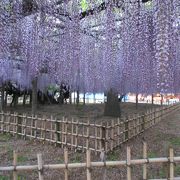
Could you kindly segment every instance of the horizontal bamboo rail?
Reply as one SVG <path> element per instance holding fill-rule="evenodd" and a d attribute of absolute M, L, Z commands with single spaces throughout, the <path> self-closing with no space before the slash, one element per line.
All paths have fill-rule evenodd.
<path fill-rule="evenodd" d="M 140 134 L 156 124 L 168 115 L 173 112 L 180 108 L 180 104 L 176 104 L 174 105 L 165 106 L 158 108 L 149 110 L 142 115 L 138 115 L 130 116 L 126 118 L 116 119 L 118 120 L 112 120 L 106 124 L 99 124 L 93 123 L 89 120 L 86 122 L 82 122 L 73 119 L 69 120 L 64 117 L 60 120 L 55 119 L 51 115 L 51 118 L 43 117 L 42 118 L 35 116 L 28 116 L 25 114 L 21 115 L 16 113 L 11 114 L 11 113 L 0 112 L 0 132 L 5 133 L 9 133 L 15 136 L 20 136 L 26 139 L 28 138 L 50 143 L 55 144 L 62 147 L 69 147 L 72 149 L 85 151 L 88 149 L 95 152 L 100 152 L 103 150 L 106 152 L 110 151 L 119 146 L 123 143 Z"/>
<path fill-rule="evenodd" d="M 12 171 L 13 173 L 13 180 L 17 179 L 18 172 L 29 171 L 38 171 L 39 179 L 39 180 L 43 180 L 44 178 L 44 172 L 50 170 L 63 170 L 64 172 L 64 180 L 68 180 L 69 174 L 69 170 L 73 169 L 86 168 L 86 174 L 87 180 L 91 180 L 92 178 L 93 169 L 92 168 L 102 167 L 106 168 L 110 167 L 114 167 L 118 166 L 118 168 L 122 166 L 126 167 L 127 169 L 127 180 L 131 180 L 133 175 L 131 170 L 133 166 L 140 165 L 144 166 L 143 167 L 143 179 L 148 179 L 147 166 L 149 164 L 157 164 L 168 163 L 169 170 L 169 174 L 167 178 L 167 180 L 174 180 L 180 178 L 180 177 L 174 177 L 174 171 L 175 163 L 180 163 L 180 156 L 174 157 L 174 150 L 171 148 L 169 148 L 169 157 L 149 158 L 147 156 L 147 145 L 144 141 L 143 146 L 143 159 L 131 159 L 131 148 L 127 146 L 127 159 L 122 161 L 106 161 L 103 156 L 105 156 L 105 154 L 101 155 L 101 161 L 97 162 L 91 162 L 91 151 L 88 149 L 86 152 L 86 162 L 82 163 L 69 163 L 68 158 L 68 151 L 66 147 L 64 150 L 64 163 L 62 164 L 43 164 L 42 155 L 43 154 L 37 154 L 37 160 L 38 164 L 36 165 L 22 165 L 24 166 L 17 165 L 17 154 L 16 152 L 12 153 L 14 154 L 14 161 L 13 166 L 5 167 L 0 167 L 0 171 L 4 172 L 5 171 Z M 164 179 L 160 179 L 158 180 L 162 180 Z"/>

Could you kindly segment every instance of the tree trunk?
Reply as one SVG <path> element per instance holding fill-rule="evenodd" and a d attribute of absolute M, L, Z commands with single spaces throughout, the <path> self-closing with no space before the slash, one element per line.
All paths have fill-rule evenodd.
<path fill-rule="evenodd" d="M 161 93 L 161 107 L 163 104 L 163 95 Z"/>
<path fill-rule="evenodd" d="M 76 103 L 76 101 L 75 92 L 74 90 L 74 94 L 73 99 L 75 105 Z"/>
<path fill-rule="evenodd" d="M 7 99 L 8 97 L 7 90 L 5 96 L 4 106 L 7 107 Z"/>
<path fill-rule="evenodd" d="M 76 104 L 79 105 L 79 89 L 77 92 Z"/>
<path fill-rule="evenodd" d="M 138 94 L 136 94 L 136 109 L 138 109 Z"/>
<path fill-rule="evenodd" d="M 72 94 L 70 90 L 69 95 L 69 103 L 72 104 Z"/>
<path fill-rule="evenodd" d="M 26 92 L 24 90 L 23 97 L 23 106 L 27 105 L 26 104 Z"/>
<path fill-rule="evenodd" d="M 15 108 L 18 104 L 18 97 L 20 97 L 16 94 L 13 96 L 15 96 L 14 99 L 14 106 Z"/>
<path fill-rule="evenodd" d="M 29 94 L 29 104 L 32 105 L 32 90 Z"/>
<path fill-rule="evenodd" d="M 95 93 L 93 93 L 94 104 L 96 104 Z"/>
<path fill-rule="evenodd" d="M 85 103 L 86 97 L 86 93 L 84 91 L 83 98 L 83 105 L 87 104 Z"/>
<path fill-rule="evenodd" d="M 105 104 L 104 114 L 105 116 L 120 117 L 121 113 L 120 108 L 120 106 L 117 93 L 115 93 L 112 89 L 108 92 L 107 97 L 107 102 Z"/>
<path fill-rule="evenodd" d="M 35 114 L 37 110 L 37 78 L 34 78 L 32 81 L 32 115 L 36 115 Z"/>
<path fill-rule="evenodd" d="M 154 103 L 154 95 L 152 93 L 152 106 Z"/>
<path fill-rule="evenodd" d="M 4 85 L 2 85 L 1 90 L 1 100 L 0 107 L 0 111 L 3 111 L 4 109 Z"/>

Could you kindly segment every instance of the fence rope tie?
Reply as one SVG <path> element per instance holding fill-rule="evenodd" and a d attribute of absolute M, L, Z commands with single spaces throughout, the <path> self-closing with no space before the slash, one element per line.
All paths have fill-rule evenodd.
<path fill-rule="evenodd" d="M 129 164 L 127 160 L 126 161 L 126 166 L 130 168 L 132 167 L 132 164 Z"/>
<path fill-rule="evenodd" d="M 14 166 L 14 170 L 12 170 L 16 172 L 17 171 L 17 167 L 16 169 L 17 165 L 12 165 Z"/>
<path fill-rule="evenodd" d="M 175 160 L 174 162 L 174 157 L 172 161 L 170 157 L 168 157 L 168 162 L 173 164 L 176 165 Z"/>
<path fill-rule="evenodd" d="M 68 163 L 65 163 L 65 169 L 68 170 Z"/>
<path fill-rule="evenodd" d="M 103 160 L 104 168 L 108 167 L 107 166 L 106 161 L 105 159 Z"/>
<path fill-rule="evenodd" d="M 148 164 L 150 163 L 149 158 L 146 158 L 147 162 L 145 163 Z"/>

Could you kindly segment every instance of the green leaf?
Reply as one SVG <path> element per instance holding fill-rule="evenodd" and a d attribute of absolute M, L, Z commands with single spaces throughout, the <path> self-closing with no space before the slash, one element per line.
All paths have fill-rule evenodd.
<path fill-rule="evenodd" d="M 88 8 L 88 4 L 86 0 L 81 0 L 81 5 L 82 11 L 86 11 Z"/>

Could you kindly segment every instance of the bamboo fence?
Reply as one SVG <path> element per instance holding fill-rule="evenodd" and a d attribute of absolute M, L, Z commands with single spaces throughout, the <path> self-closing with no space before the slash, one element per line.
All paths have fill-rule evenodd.
<path fill-rule="evenodd" d="M 119 167 L 117 168 L 125 167 L 126 169 L 126 179 L 129 180 L 133 180 L 133 176 L 132 169 L 134 166 L 138 166 L 141 165 L 142 167 L 142 179 L 145 180 L 149 180 L 148 175 L 148 165 L 161 164 L 163 167 L 163 164 L 168 164 L 167 173 L 167 177 L 162 179 L 157 179 L 160 180 L 179 180 L 180 178 L 180 177 L 175 177 L 175 167 L 177 163 L 180 163 L 180 156 L 175 157 L 173 148 L 169 148 L 169 153 L 168 157 L 150 158 L 148 158 L 147 154 L 147 145 L 144 141 L 143 146 L 143 159 L 131 159 L 131 151 L 130 147 L 127 147 L 127 155 L 126 160 L 120 161 L 106 161 L 104 157 L 105 153 L 101 156 L 101 161 L 96 162 L 92 162 L 91 159 L 91 150 L 86 150 L 86 162 L 80 163 L 70 163 L 68 160 L 68 152 L 67 148 L 64 148 L 64 163 L 60 164 L 43 164 L 42 154 L 37 154 L 37 165 L 17 165 L 17 157 L 18 157 L 16 152 L 12 153 L 14 154 L 13 166 L 4 167 L 0 167 L 0 172 L 13 172 L 13 180 L 17 180 L 19 171 L 20 172 L 24 172 L 25 170 L 26 174 L 30 171 L 36 171 L 38 174 L 39 180 L 44 180 L 45 174 L 44 176 L 45 171 L 47 176 L 47 170 L 60 170 L 64 171 L 64 180 L 68 180 L 70 176 L 70 170 L 75 169 L 79 169 L 83 168 L 85 170 L 86 168 L 86 179 L 88 180 L 92 180 L 93 170 L 93 168 L 97 168 L 102 167 L 106 168 L 111 167 Z M 155 180 L 156 179 L 152 179 L 150 180 Z"/>
<path fill-rule="evenodd" d="M 0 113 L 0 132 L 5 133 L 9 133 L 15 136 L 19 136 L 25 139 L 30 139 L 39 140 L 44 142 L 48 142 L 63 147 L 61 148 L 68 147 L 72 149 L 85 151 L 88 149 L 97 153 L 102 151 L 108 152 L 119 146 L 123 143 L 142 133 L 149 128 L 153 126 L 163 119 L 166 116 L 175 111 L 179 109 L 180 104 L 173 105 L 165 106 L 158 108 L 149 110 L 142 115 L 136 115 L 125 118 L 114 120 L 105 124 L 101 123 L 102 124 L 91 123 L 89 119 L 87 122 L 82 122 L 73 119 L 69 120 L 65 117 L 60 120 L 55 119 L 51 115 L 51 118 L 32 116 L 28 116 L 25 114 L 21 115 L 17 113 L 12 114 L 8 112 L 7 113 L 3 112 Z"/>

